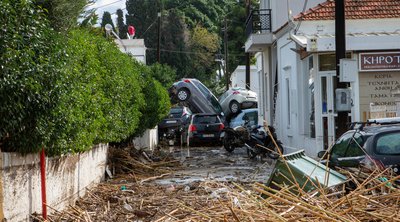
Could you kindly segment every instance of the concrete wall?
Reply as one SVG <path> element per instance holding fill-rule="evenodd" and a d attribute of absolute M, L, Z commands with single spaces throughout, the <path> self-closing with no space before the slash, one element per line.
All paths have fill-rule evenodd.
<path fill-rule="evenodd" d="M 246 67 L 244 66 L 238 66 L 231 75 L 231 86 L 234 87 L 239 87 L 246 88 Z M 251 66 L 250 67 L 250 89 L 258 94 L 259 94 L 259 90 L 260 88 L 257 71 L 257 67 L 253 65 Z"/>
<path fill-rule="evenodd" d="M 158 143 L 158 129 L 156 126 L 156 128 L 148 130 L 147 129 L 143 135 L 144 136 L 139 137 L 134 139 L 133 143 L 136 148 L 147 148 L 151 150 L 154 150 Z"/>
<path fill-rule="evenodd" d="M 89 188 L 104 179 L 106 162 L 107 161 L 108 145 L 100 145 L 84 153 L 53 158 L 46 158 L 46 176 L 47 204 L 53 208 L 60 210 L 69 205 L 74 203 L 77 198 L 84 195 L 86 188 Z M 31 214 L 35 212 L 41 214 L 42 210 L 41 205 L 40 159 L 38 154 L 30 154 L 25 156 L 15 153 L 1 153 L 0 158 L 2 190 L 2 212 L 6 221 L 28 221 Z M 48 207 L 48 213 L 52 212 Z"/>

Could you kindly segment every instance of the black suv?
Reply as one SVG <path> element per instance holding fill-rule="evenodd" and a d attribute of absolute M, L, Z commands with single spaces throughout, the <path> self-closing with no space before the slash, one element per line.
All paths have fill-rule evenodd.
<path fill-rule="evenodd" d="M 180 143 L 181 133 L 183 126 L 189 121 L 190 117 L 192 114 L 191 110 L 187 107 L 183 106 L 178 106 L 176 107 L 172 107 L 167 117 L 161 121 L 158 125 L 158 131 L 159 141 L 165 141 L 165 140 L 171 145 L 173 145 L 173 143 Z"/>
<path fill-rule="evenodd" d="M 341 136 L 336 142 L 327 156 L 326 151 L 322 151 L 317 155 L 320 157 L 329 156 L 329 166 L 350 167 L 357 167 L 361 164 L 365 164 L 374 167 L 381 166 L 388 167 L 392 167 L 395 173 L 399 174 L 400 166 L 400 121 L 397 119 L 385 118 L 387 119 L 375 120 L 364 123 L 356 123 L 354 129 L 348 131 Z"/>

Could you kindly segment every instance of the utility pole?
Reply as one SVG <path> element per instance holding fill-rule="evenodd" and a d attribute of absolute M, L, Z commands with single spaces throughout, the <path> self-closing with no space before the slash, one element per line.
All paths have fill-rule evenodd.
<path fill-rule="evenodd" d="M 245 77 L 246 89 L 250 89 L 250 53 L 245 53 L 246 66 Z M 250 0 L 246 0 L 246 20 L 249 17 L 250 13 Z"/>
<path fill-rule="evenodd" d="M 335 58 L 336 66 L 336 72 L 337 88 L 347 88 L 347 83 L 340 82 L 340 59 L 345 58 L 346 50 L 346 39 L 345 34 L 346 36 L 345 19 L 345 0 L 335 0 L 335 40 L 336 60 Z M 348 129 L 346 127 L 348 123 L 348 114 L 347 110 L 342 112 L 338 112 L 337 121 L 336 127 L 337 127 L 336 133 L 336 137 L 340 136 L 343 133 Z"/>
<path fill-rule="evenodd" d="M 230 89 L 229 88 L 230 82 L 230 76 L 228 72 L 229 72 L 228 65 L 228 46 L 227 25 L 227 20 L 225 16 L 224 21 L 224 49 L 225 59 L 224 57 L 225 63 L 224 70 L 224 74 L 226 78 L 226 90 Z"/>
<path fill-rule="evenodd" d="M 160 12 L 157 13 L 158 21 L 158 36 L 157 51 L 157 62 L 160 63 L 160 49 L 161 33 L 161 10 L 160 8 Z"/>
<path fill-rule="evenodd" d="M 345 0 L 335 0 L 335 28 L 336 60 L 336 70 L 337 78 L 339 81 L 340 69 L 339 65 L 340 63 L 340 59 L 346 58 L 345 57 L 346 49 L 345 28 L 345 3 L 344 5 Z M 345 87 L 345 85 L 341 81 L 337 88 L 340 88 Z"/>

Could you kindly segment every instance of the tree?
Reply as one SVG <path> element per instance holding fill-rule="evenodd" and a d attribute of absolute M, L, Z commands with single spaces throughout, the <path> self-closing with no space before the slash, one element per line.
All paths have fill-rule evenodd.
<path fill-rule="evenodd" d="M 107 11 L 106 10 L 103 14 L 101 25 L 102 29 L 103 28 L 108 24 L 110 24 L 111 25 L 113 30 L 115 31 L 115 27 L 111 17 L 111 14 Z"/>
<path fill-rule="evenodd" d="M 147 64 L 151 64 L 155 63 L 157 58 L 155 49 L 157 46 L 157 14 L 160 9 L 158 2 L 158 0 L 127 0 L 126 5 L 127 14 L 126 17 L 126 24 L 134 26 L 136 30 L 136 34 L 137 38 L 143 38 L 148 49 L 146 56 Z"/>
<path fill-rule="evenodd" d="M 127 30 L 127 26 L 124 22 L 124 18 L 123 11 L 120 9 L 119 8 L 116 12 L 117 16 L 117 22 L 118 34 L 121 40 L 127 38 L 127 34 L 126 36 Z"/>
<path fill-rule="evenodd" d="M 83 13 L 86 6 L 95 0 L 76 0 L 72 1 L 68 0 L 34 0 L 33 2 L 38 6 L 42 7 L 47 12 L 47 16 L 53 28 L 59 31 L 64 31 L 74 27 L 78 25 L 78 19 Z"/>
<path fill-rule="evenodd" d="M 202 81 L 207 82 L 214 77 L 215 73 L 215 59 L 214 55 L 215 55 L 219 48 L 219 39 L 217 34 L 209 32 L 206 28 L 197 25 L 193 30 L 191 34 L 190 43 L 190 49 L 193 53 L 191 56 L 191 64 L 192 68 L 190 73 L 190 77 L 196 77 Z"/>
<path fill-rule="evenodd" d="M 191 68 L 189 64 L 191 59 L 190 54 L 188 47 L 188 43 L 190 32 L 187 28 L 183 20 L 178 14 L 179 12 L 175 10 L 171 10 L 169 11 L 165 11 L 164 17 L 162 25 L 161 46 L 161 63 L 167 64 L 175 69 L 177 73 L 176 78 L 186 77 Z"/>

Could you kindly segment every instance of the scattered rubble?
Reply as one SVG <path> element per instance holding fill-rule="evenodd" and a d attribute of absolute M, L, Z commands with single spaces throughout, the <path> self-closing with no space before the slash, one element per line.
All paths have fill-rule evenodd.
<path fill-rule="evenodd" d="M 395 175 L 388 169 L 368 172 L 363 169 L 342 169 L 338 171 L 348 178 L 347 183 L 327 188 L 316 184 L 316 188 L 307 193 L 295 182 L 286 185 L 274 184 L 279 190 L 273 189 L 261 183 L 221 182 L 209 180 L 183 185 L 171 184 L 167 186 L 151 183 L 155 179 L 168 176 L 175 169 L 168 166 L 180 167 L 178 163 L 172 159 L 165 157 L 154 161 L 154 157 L 143 157 L 141 151 L 129 154 L 128 150 L 114 150 L 113 163 L 119 163 L 113 167 L 115 171 L 123 173 L 113 179 L 101 184 L 87 192 L 85 197 L 77 201 L 75 206 L 71 206 L 63 212 L 53 211 L 48 221 L 154 221 L 158 222 L 165 221 L 400 221 L 400 187 L 396 182 L 400 177 Z M 290 190 L 297 190 L 296 195 Z"/>

